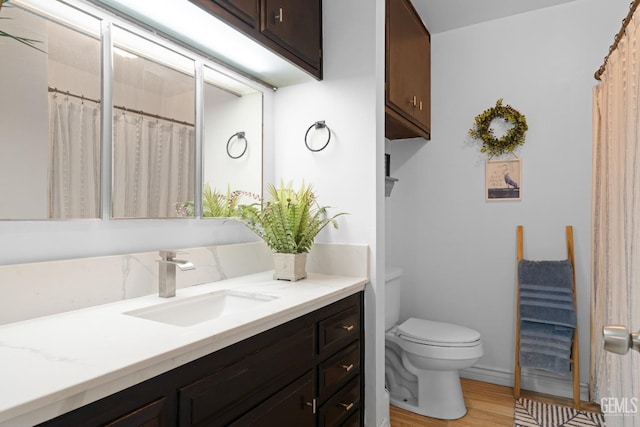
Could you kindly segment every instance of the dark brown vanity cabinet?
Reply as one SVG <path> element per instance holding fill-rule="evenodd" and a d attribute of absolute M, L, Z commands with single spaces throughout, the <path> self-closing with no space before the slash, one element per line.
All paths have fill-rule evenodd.
<path fill-rule="evenodd" d="M 71 425 L 127 427 L 178 426 L 296 426 L 363 426 L 364 360 L 363 291 L 335 303 L 213 353 L 139 384 L 42 424 L 48 427 L 67 427 Z"/>
<path fill-rule="evenodd" d="M 430 140 L 431 130 L 431 89 L 430 77 L 431 73 L 430 44 L 430 35 L 413 6 L 410 0 L 386 0 L 386 61 L 385 112 L 386 138 L 393 139 L 420 137 Z"/>
<path fill-rule="evenodd" d="M 317 78 L 322 80 L 322 0 L 189 0 L 195 4 L 228 23 L 271 50 L 287 59 Z"/>

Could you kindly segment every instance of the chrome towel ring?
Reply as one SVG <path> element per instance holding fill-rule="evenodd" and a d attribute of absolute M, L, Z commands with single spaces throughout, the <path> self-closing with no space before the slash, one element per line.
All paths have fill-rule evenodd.
<path fill-rule="evenodd" d="M 241 157 L 246 153 L 248 146 L 248 142 L 245 136 L 245 132 L 240 131 L 234 134 L 229 138 L 227 142 L 226 149 L 228 156 L 233 159 L 237 159 Z M 235 156 L 231 154 L 230 149 L 231 142 L 235 137 L 239 140 L 244 140 L 244 149 L 239 155 Z"/>
<path fill-rule="evenodd" d="M 328 145 L 331 139 L 331 130 L 325 123 L 325 121 L 317 121 L 308 128 L 305 134 L 305 144 L 308 149 L 313 152 L 318 152 L 324 150 Z M 328 136 L 326 141 L 324 145 L 320 148 L 316 149 L 310 147 L 308 141 L 308 137 L 309 133 L 312 128 L 319 129 L 326 128 Z"/>

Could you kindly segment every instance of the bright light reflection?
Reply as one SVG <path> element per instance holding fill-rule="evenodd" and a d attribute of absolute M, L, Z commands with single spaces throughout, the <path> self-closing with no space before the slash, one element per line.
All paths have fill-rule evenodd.
<path fill-rule="evenodd" d="M 222 58 L 237 64 L 246 64 L 247 58 L 251 58 L 250 68 L 259 73 L 264 73 L 272 71 L 274 67 L 269 63 L 274 61 L 272 55 L 261 46 L 198 7 L 187 0 L 157 0 L 153 1 L 145 0 L 100 0 L 124 11 L 129 11 L 139 18 L 143 17 L 147 20 L 151 20 L 162 26 L 162 30 L 177 35 L 179 34 L 181 39 L 188 39 L 206 49 L 214 52 Z M 179 8 L 179 12 L 175 11 Z"/>
<path fill-rule="evenodd" d="M 55 16 L 57 21 L 61 21 L 69 26 L 90 34 L 95 35 L 100 33 L 100 22 L 95 17 L 63 4 L 57 1 L 47 0 L 11 0 L 9 4 L 15 4 L 34 11 L 38 12 L 43 15 Z"/>

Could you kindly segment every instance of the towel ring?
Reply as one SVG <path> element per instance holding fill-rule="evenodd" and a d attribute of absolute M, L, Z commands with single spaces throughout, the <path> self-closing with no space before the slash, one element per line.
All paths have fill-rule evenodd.
<path fill-rule="evenodd" d="M 305 139 L 304 137 L 306 147 L 311 151 L 313 152 L 317 152 L 321 151 L 325 149 L 329 143 L 331 139 L 331 130 L 325 123 L 325 121 L 317 121 L 308 128 L 305 134 Z M 319 129 L 326 128 L 328 133 L 328 137 L 326 142 L 322 147 L 318 149 L 314 149 L 309 146 L 307 138 L 310 131 L 310 130 L 315 127 L 315 129 Z"/>
<path fill-rule="evenodd" d="M 237 159 L 241 157 L 246 153 L 248 146 L 248 142 L 245 136 L 245 132 L 237 132 L 230 137 L 227 142 L 226 149 L 228 156 L 233 159 Z M 230 151 L 230 144 L 232 140 L 235 136 L 239 141 L 240 139 L 244 140 L 244 148 L 242 152 L 238 155 L 237 156 L 233 156 Z"/>

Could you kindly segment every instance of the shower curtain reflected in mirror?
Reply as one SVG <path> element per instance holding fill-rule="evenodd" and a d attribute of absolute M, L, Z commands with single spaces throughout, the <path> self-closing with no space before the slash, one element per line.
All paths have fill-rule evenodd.
<path fill-rule="evenodd" d="M 195 135 L 194 127 L 165 120 L 146 117 L 123 111 L 114 110 L 113 159 L 113 186 L 112 197 L 113 208 L 112 217 L 117 218 L 165 218 L 181 216 L 178 208 L 185 202 L 194 200 Z"/>
<path fill-rule="evenodd" d="M 65 95 L 52 93 L 49 96 L 50 118 L 49 217 L 58 219 L 73 218 L 100 218 L 100 105 L 89 101 L 77 100 Z"/>

